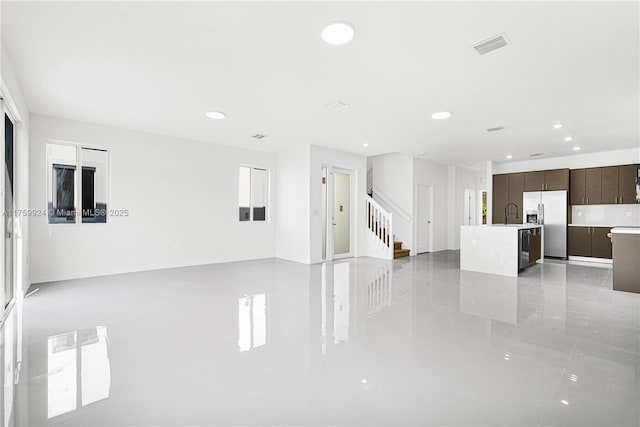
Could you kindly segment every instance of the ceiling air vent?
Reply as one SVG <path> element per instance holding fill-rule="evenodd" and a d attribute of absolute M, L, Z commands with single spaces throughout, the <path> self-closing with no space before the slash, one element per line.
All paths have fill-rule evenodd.
<path fill-rule="evenodd" d="M 266 137 L 266 135 L 262 134 L 256 134 L 251 137 L 257 139 L 262 139 Z"/>
<path fill-rule="evenodd" d="M 502 125 L 486 129 L 487 132 L 494 132 L 504 130 L 506 129 L 506 127 Z"/>
<path fill-rule="evenodd" d="M 542 155 L 542 153 L 532 153 L 528 155 L 531 157 L 537 157 Z"/>
<path fill-rule="evenodd" d="M 341 110 L 349 106 L 347 102 L 339 100 L 330 103 L 326 105 L 327 108 L 332 111 L 336 111 Z"/>
<path fill-rule="evenodd" d="M 497 35 L 490 38 L 477 43 L 471 46 L 481 55 L 485 54 L 506 46 L 510 44 L 508 39 L 506 33 L 501 34 Z"/>

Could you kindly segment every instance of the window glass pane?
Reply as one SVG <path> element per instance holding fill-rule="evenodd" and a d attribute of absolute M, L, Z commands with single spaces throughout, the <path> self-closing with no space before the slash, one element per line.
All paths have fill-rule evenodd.
<path fill-rule="evenodd" d="M 106 223 L 107 214 L 107 171 L 108 153 L 104 150 L 85 148 L 81 148 L 82 167 L 81 184 L 82 194 L 81 198 L 82 204 L 82 223 Z"/>
<path fill-rule="evenodd" d="M 49 223 L 74 223 L 76 210 L 75 193 L 76 148 L 72 146 L 59 144 L 47 143 L 48 178 L 49 179 L 48 192 L 48 213 Z"/>
<path fill-rule="evenodd" d="M 239 221 L 249 221 L 250 219 L 251 175 L 251 169 L 248 167 L 240 167 L 239 172 Z"/>
<path fill-rule="evenodd" d="M 267 188 L 267 171 L 263 169 L 253 169 L 252 192 L 253 221 L 265 221 L 266 216 Z"/>

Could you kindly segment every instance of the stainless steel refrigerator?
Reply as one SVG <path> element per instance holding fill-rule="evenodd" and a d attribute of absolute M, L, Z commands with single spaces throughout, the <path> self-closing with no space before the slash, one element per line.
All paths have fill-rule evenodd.
<path fill-rule="evenodd" d="M 567 196 L 567 191 L 552 191 L 524 192 L 523 222 L 535 223 L 543 225 L 543 230 L 542 241 L 544 249 L 544 256 L 548 257 L 567 258 L 567 218 L 568 214 L 567 205 L 568 201 Z"/>

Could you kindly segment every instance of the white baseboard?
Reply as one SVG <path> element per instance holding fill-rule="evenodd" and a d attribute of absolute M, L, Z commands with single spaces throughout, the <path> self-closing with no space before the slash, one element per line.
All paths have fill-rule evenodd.
<path fill-rule="evenodd" d="M 589 257 L 573 256 L 569 256 L 569 261 L 573 261 L 581 263 L 592 264 L 601 264 L 612 265 L 613 261 L 610 259 L 601 258 Z"/>

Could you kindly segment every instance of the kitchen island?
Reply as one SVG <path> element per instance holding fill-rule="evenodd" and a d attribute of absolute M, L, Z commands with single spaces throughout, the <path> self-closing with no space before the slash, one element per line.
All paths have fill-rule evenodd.
<path fill-rule="evenodd" d="M 460 269 L 465 270 L 513 277 L 517 277 L 520 271 L 539 260 L 544 252 L 542 245 L 542 226 L 537 224 L 511 224 L 507 225 L 493 225 L 461 226 L 460 235 Z"/>
<path fill-rule="evenodd" d="M 613 261 L 613 290 L 637 293 L 640 293 L 640 226 L 638 227 L 616 227 L 611 230 Z"/>

